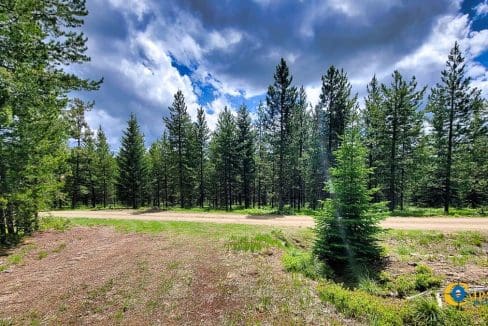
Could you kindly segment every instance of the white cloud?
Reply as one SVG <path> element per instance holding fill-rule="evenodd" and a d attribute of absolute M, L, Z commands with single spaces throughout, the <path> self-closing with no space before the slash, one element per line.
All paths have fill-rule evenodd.
<path fill-rule="evenodd" d="M 488 14 L 488 0 L 486 0 L 480 3 L 476 6 L 474 8 L 475 11 L 477 16 L 483 16 Z"/>
<path fill-rule="evenodd" d="M 305 91 L 307 95 L 307 100 L 312 106 L 313 107 L 318 104 L 320 99 L 319 98 L 321 91 L 321 85 L 317 85 L 313 86 L 310 85 L 305 87 Z"/>
<path fill-rule="evenodd" d="M 107 136 L 107 140 L 112 150 L 114 151 L 118 148 L 120 140 L 120 135 L 122 130 L 125 129 L 126 125 L 125 121 L 117 117 L 111 115 L 101 108 L 97 107 L 97 108 L 86 113 L 86 119 L 91 129 L 96 131 L 100 125 Z"/>
<path fill-rule="evenodd" d="M 225 97 L 226 96 L 220 96 L 215 99 L 206 106 L 207 115 L 206 116 L 208 125 L 211 130 L 214 131 L 217 124 L 219 114 L 223 111 L 225 107 L 226 107 L 233 112 L 236 112 L 236 108 L 234 108 L 231 104 Z M 207 113 L 212 110 L 212 114 Z"/>

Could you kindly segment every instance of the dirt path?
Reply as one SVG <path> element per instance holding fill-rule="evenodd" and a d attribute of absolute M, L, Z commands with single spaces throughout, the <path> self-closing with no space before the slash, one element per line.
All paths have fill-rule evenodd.
<path fill-rule="evenodd" d="M 120 233 L 109 227 L 76 227 L 64 232 L 42 232 L 28 238 L 18 248 L 3 254 L 12 255 L 24 253 L 21 262 L 0 273 L 0 325 L 224 325 L 247 324 L 356 325 L 356 322 L 344 318 L 331 306 L 321 303 L 315 292 L 315 283 L 305 279 L 298 279 L 281 268 L 280 251 L 275 250 L 265 254 L 257 254 L 228 251 L 221 240 L 198 237 L 189 238 L 172 234 L 151 235 L 138 233 Z M 7 258 L 0 254 L 0 264 Z"/>
<path fill-rule="evenodd" d="M 142 212 L 135 210 L 100 210 L 96 211 L 92 210 L 56 211 L 42 213 L 43 216 L 54 216 L 70 218 L 81 217 L 87 218 L 110 219 L 158 220 L 159 221 L 188 221 L 222 223 L 265 225 L 281 227 L 310 227 L 314 226 L 313 218 L 308 216 L 255 216 L 227 213 L 206 213 L 162 211 L 158 212 Z M 411 229 L 430 230 L 435 230 L 447 232 L 460 231 L 477 231 L 488 232 L 488 218 L 457 218 L 435 217 L 422 218 L 410 217 L 391 217 L 382 222 L 382 226 L 386 228 L 401 229 L 407 230 Z"/>

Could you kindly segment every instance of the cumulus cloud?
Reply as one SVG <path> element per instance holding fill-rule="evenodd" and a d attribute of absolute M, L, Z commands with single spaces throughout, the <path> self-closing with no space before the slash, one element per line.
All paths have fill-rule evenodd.
<path fill-rule="evenodd" d="M 477 16 L 483 16 L 488 14 L 488 0 L 484 0 L 484 1 L 480 3 L 474 8 Z"/>
<path fill-rule="evenodd" d="M 398 69 L 407 76 L 416 75 L 420 85 L 433 85 L 438 79 L 454 41 L 458 40 L 467 53 L 468 71 L 474 80 L 473 84 L 484 89 L 486 97 L 487 67 L 476 60 L 485 53 L 488 46 L 488 30 L 481 28 L 473 29 L 472 20 L 461 8 L 462 2 L 455 0 L 426 1 L 422 0 L 390 0 L 372 1 L 332 0 L 322 1 L 268 0 L 211 2 L 187 0 L 88 0 L 89 15 L 84 29 L 89 38 L 89 52 L 93 61 L 78 70 L 83 74 L 92 78 L 106 77 L 101 91 L 91 95 L 97 103 L 90 122 L 115 130 L 110 132 L 111 143 L 116 144 L 124 126 L 117 132 L 113 126 L 125 122 L 131 111 L 136 113 L 149 142 L 160 136 L 163 128 L 162 119 L 173 99 L 173 94 L 179 89 L 183 90 L 190 114 L 194 117 L 198 106 L 204 106 L 208 113 L 209 126 L 215 126 L 218 114 L 226 105 L 234 109 L 244 102 L 253 107 L 262 99 L 268 85 L 272 82 L 275 67 L 281 57 L 287 58 L 296 86 L 304 85 L 310 102 L 316 105 L 320 92 L 320 78 L 330 64 L 346 69 L 355 92 L 364 97 L 366 85 L 374 74 L 382 81 L 387 82 L 393 70 Z M 478 17 L 486 15 L 487 0 L 470 9 Z"/>

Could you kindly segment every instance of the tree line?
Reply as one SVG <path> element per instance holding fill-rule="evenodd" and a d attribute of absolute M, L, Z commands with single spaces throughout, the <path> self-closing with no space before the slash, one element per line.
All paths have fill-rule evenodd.
<path fill-rule="evenodd" d="M 373 201 L 388 201 L 390 210 L 403 210 L 406 204 L 444 208 L 447 213 L 451 205 L 478 207 L 488 204 L 488 163 L 487 103 L 476 88 L 470 87 L 470 79 L 465 76 L 464 59 L 457 42 L 450 52 L 439 84 L 432 88 L 426 98 L 426 87 L 419 86 L 414 76 L 410 80 L 395 70 L 387 84 L 380 84 L 375 76 L 367 86 L 364 109 L 360 110 L 357 96 L 352 93 L 346 72 L 331 65 L 323 76 L 319 103 L 313 109 L 308 101 L 304 88 L 295 86 L 287 63 L 283 58 L 277 65 L 272 84 L 268 88 L 265 101 L 254 110 L 256 118 L 252 121 L 250 109 L 243 105 L 235 113 L 227 107 L 219 114 L 216 129 L 212 133 L 208 128 L 204 109 L 199 107 L 196 120 L 191 121 L 182 91 L 177 92 L 162 125 L 163 135 L 146 150 L 143 137 L 135 115 L 131 115 L 117 155 L 111 158 L 103 133 L 100 129 L 96 141 L 84 122 L 76 124 L 86 130 L 85 140 L 77 129 L 73 135 L 77 145 L 70 150 L 71 167 L 65 192 L 70 194 L 72 208 L 81 203 L 93 206 L 118 202 L 131 207 L 149 206 L 212 207 L 230 210 L 236 206 L 248 208 L 270 206 L 279 210 L 322 207 L 322 201 L 331 195 L 326 186 L 331 169 L 336 165 L 335 152 L 341 143 L 347 124 L 357 120 L 360 137 L 367 150 L 366 166 L 373 171 L 368 177 L 367 189 L 378 189 Z"/>
<path fill-rule="evenodd" d="M 387 84 L 381 84 L 374 76 L 368 86 L 362 110 L 344 70 L 330 66 L 322 77 L 320 100 L 313 108 L 309 103 L 304 88 L 296 85 L 286 61 L 280 59 L 264 101 L 256 108 L 240 107 L 236 113 L 226 107 L 219 115 L 215 131 L 209 130 L 204 109 L 199 108 L 195 122 L 190 118 L 182 91 L 176 93 L 168 115 L 161 123 L 162 136 L 147 148 L 135 114 L 130 116 L 117 153 L 112 152 L 102 129 L 90 130 L 84 115 L 95 105 L 70 96 L 73 92 L 97 90 L 102 82 L 83 78 L 65 70 L 69 65 L 79 65 L 90 60 L 86 53 L 86 38 L 79 30 L 87 13 L 84 0 L 63 0 L 37 1 L 3 0 L 0 5 L 0 242 L 36 230 L 38 212 L 51 207 L 106 206 L 123 205 L 131 207 L 149 206 L 212 207 L 230 210 L 236 207 L 274 207 L 278 211 L 307 208 L 318 209 L 332 193 L 328 182 L 337 160 L 335 153 L 342 141 L 348 124 L 357 120 L 359 136 L 366 149 L 366 167 L 372 171 L 367 180 L 367 189 L 378 189 L 373 198 L 375 202 L 388 201 L 390 210 L 402 209 L 409 204 L 424 206 L 443 206 L 447 213 L 451 205 L 479 207 L 488 204 L 488 139 L 487 104 L 480 91 L 470 85 L 461 51 L 457 43 L 450 52 L 439 83 L 427 93 L 426 87 L 418 86 L 414 77 L 408 79 L 396 70 Z"/>

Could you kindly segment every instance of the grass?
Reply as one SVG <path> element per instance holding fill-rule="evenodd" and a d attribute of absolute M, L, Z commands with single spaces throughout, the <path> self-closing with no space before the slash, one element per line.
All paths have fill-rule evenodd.
<path fill-rule="evenodd" d="M 443 208 L 430 208 L 412 207 L 408 207 L 403 210 L 399 210 L 391 212 L 390 216 L 418 217 L 426 217 L 441 216 L 445 216 Z M 479 217 L 488 216 L 488 210 L 485 206 L 485 208 L 450 208 L 448 216 L 455 217 Z"/>
<path fill-rule="evenodd" d="M 482 307 L 474 309 L 467 307 L 460 311 L 449 308 L 438 308 L 437 304 L 429 295 L 413 300 L 405 300 L 404 297 L 428 290 L 437 290 L 442 286 L 443 278 L 427 266 L 430 260 L 450 259 L 448 263 L 464 265 L 471 263 L 481 266 L 488 266 L 488 260 L 483 248 L 488 241 L 488 236 L 478 232 L 461 232 L 450 234 L 433 231 L 407 231 L 391 230 L 384 232 L 381 236 L 382 243 L 390 255 L 398 257 L 401 261 L 416 262 L 416 266 L 413 273 L 394 275 L 384 272 L 377 276 L 364 277 L 355 288 L 346 288 L 342 285 L 326 280 L 327 268 L 315 260 L 311 253 L 311 247 L 314 238 L 312 230 L 296 229 L 281 231 L 265 226 L 187 222 L 137 221 L 132 220 L 92 219 L 77 218 L 66 222 L 62 219 L 50 218 L 45 222 L 41 219 L 41 225 L 58 229 L 68 228 L 72 226 L 112 226 L 123 232 L 137 232 L 154 233 L 167 232 L 171 234 L 192 236 L 192 238 L 205 237 L 213 239 L 224 239 L 226 248 L 234 251 L 261 252 L 273 248 L 284 251 L 281 257 L 284 270 L 298 276 L 318 281 L 317 292 L 322 300 L 333 305 L 345 315 L 375 325 L 400 325 L 404 324 L 427 325 L 456 325 L 485 324 L 488 317 L 488 308 Z M 265 290 L 256 293 L 257 303 L 253 308 L 261 313 L 267 313 L 274 307 L 273 296 Z M 259 286 L 265 286 L 271 276 L 266 274 Z M 157 302 L 147 302 L 148 309 L 155 309 Z M 169 270 L 178 269 L 179 262 L 167 266 Z M 162 291 L 171 288 L 171 284 L 162 283 Z M 279 307 L 286 314 L 291 307 L 284 305 Z M 228 317 L 238 323 L 241 317 L 237 315 Z M 303 280 L 296 283 L 303 284 Z"/>
<path fill-rule="evenodd" d="M 390 230 L 381 234 L 381 239 L 385 246 L 387 252 L 399 258 L 400 261 L 409 262 L 433 261 L 443 259 L 449 259 L 451 263 L 457 266 L 464 266 L 470 263 L 475 265 L 484 266 L 487 264 L 488 258 L 483 248 L 483 243 L 488 243 L 488 235 L 479 232 L 467 231 L 447 234 L 435 231 L 407 230 Z"/>
<path fill-rule="evenodd" d="M 16 253 L 15 253 L 8 256 L 6 262 L 0 265 L 0 272 L 7 270 L 12 266 L 22 264 L 26 255 L 36 247 L 34 244 L 30 244 L 22 246 Z"/>

